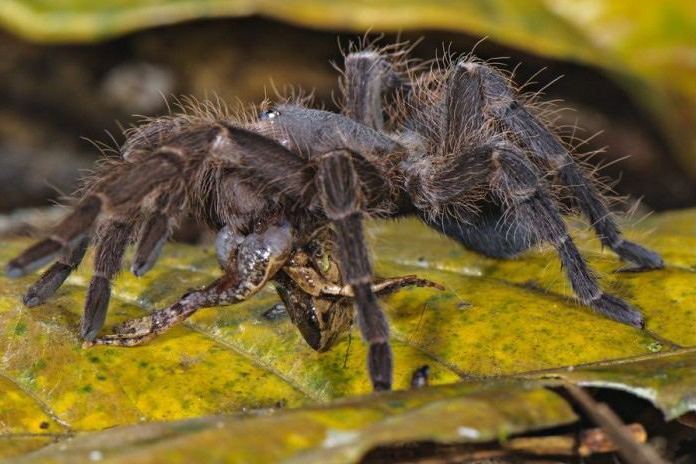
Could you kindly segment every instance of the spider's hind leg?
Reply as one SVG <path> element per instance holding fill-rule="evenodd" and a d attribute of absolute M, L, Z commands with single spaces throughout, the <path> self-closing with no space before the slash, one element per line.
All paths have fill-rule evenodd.
<path fill-rule="evenodd" d="M 644 320 L 641 312 L 619 298 L 602 291 L 593 273 L 574 244 L 557 209 L 540 180 L 536 169 L 519 151 L 516 147 L 506 144 L 498 144 L 489 151 L 491 170 L 491 188 L 501 203 L 505 206 L 521 228 L 526 229 L 540 240 L 551 244 L 555 247 L 568 278 L 575 293 L 583 304 L 610 318 L 639 328 L 643 328 Z"/>
<path fill-rule="evenodd" d="M 560 182 L 569 188 L 577 205 L 590 222 L 603 245 L 607 246 L 623 259 L 646 269 L 662 268 L 664 264 L 662 258 L 656 253 L 635 243 L 625 240 L 621 235 L 620 230 L 600 193 L 556 136 L 534 115 L 524 107 L 504 76 L 487 65 L 475 63 L 465 63 L 457 65 L 467 68 L 469 79 L 474 78 L 480 82 L 486 108 L 502 126 L 513 134 L 513 138 L 529 151 L 531 156 L 549 168 L 557 172 Z"/>
<path fill-rule="evenodd" d="M 526 250 L 537 242 L 538 238 L 527 230 L 518 227 L 513 218 L 505 212 L 505 208 L 488 198 L 483 198 L 476 202 L 476 212 L 465 212 L 457 216 L 445 214 L 430 215 L 430 208 L 422 208 L 421 219 L 427 224 L 459 242 L 467 248 L 487 256 L 497 258 L 510 258 Z M 488 142 L 485 115 L 485 99 L 480 73 L 473 72 L 475 64 L 463 62 L 456 65 L 448 72 L 443 102 L 444 114 L 438 135 L 447 153 L 469 152 L 471 146 L 482 145 Z M 459 157 L 456 163 L 445 172 L 436 174 L 441 181 L 428 187 L 431 193 L 428 197 L 446 199 L 441 203 L 447 203 L 447 198 L 468 195 L 467 189 L 473 184 L 480 184 L 483 172 L 488 168 L 475 159 L 471 164 L 466 157 Z M 444 182 L 445 179 L 456 179 L 455 183 Z M 462 191 L 460 195 L 453 193 Z"/>

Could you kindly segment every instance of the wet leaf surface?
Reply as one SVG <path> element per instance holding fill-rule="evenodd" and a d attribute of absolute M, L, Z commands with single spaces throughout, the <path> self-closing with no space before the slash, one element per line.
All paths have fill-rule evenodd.
<path fill-rule="evenodd" d="M 530 430 L 572 422 L 576 417 L 570 408 L 560 397 L 532 382 L 521 384 L 462 384 L 409 392 L 400 392 L 341 402 L 325 407 L 282 411 L 270 414 L 224 417 L 212 417 L 172 423 L 156 423 L 78 436 L 65 446 L 60 443 L 28 457 L 27 461 L 74 462 L 87 459 L 96 449 L 104 458 L 131 462 L 170 462 L 174 460 L 207 462 L 228 460 L 236 462 L 355 462 L 368 450 L 379 444 L 427 439 L 442 442 L 480 442 L 494 440 L 525 430 Z"/>
<path fill-rule="evenodd" d="M 372 223 L 370 231 L 380 275 L 415 274 L 441 283 L 447 290 L 405 289 L 383 301 L 393 328 L 396 389 L 407 389 L 412 371 L 426 363 L 431 369 L 432 389 L 373 396 L 355 396 L 370 393 L 365 368 L 365 349 L 356 332 L 323 355 L 311 351 L 286 316 L 270 320 L 262 314 L 279 301 L 271 287 L 246 303 L 232 307 L 205 309 L 174 330 L 139 348 L 97 347 L 83 350 L 76 336 L 91 266 L 84 264 L 49 303 L 29 310 L 21 305 L 20 295 L 36 275 L 18 280 L 0 279 L 0 456 L 16 456 L 58 441 L 29 459 L 88 460 L 95 449 L 105 458 L 147 462 L 157 456 L 203 459 L 225 455 L 240 461 L 246 456 L 321 462 L 352 462 L 375 445 L 404 441 L 483 441 L 576 420 L 567 404 L 543 385 L 557 385 L 559 376 L 580 384 L 622 389 L 652 402 L 670 418 L 695 410 L 696 334 L 696 211 L 658 215 L 630 228 L 626 234 L 664 254 L 666 270 L 641 273 L 615 273 L 623 265 L 609 252 L 600 250 L 593 235 L 582 226 L 572 232 L 592 265 L 600 272 L 605 287 L 637 304 L 647 314 L 646 332 L 609 321 L 574 303 L 555 255 L 549 250 L 533 250 L 512 261 L 491 260 L 469 252 L 413 221 Z M 125 272 L 117 278 L 106 327 L 175 301 L 183 292 L 211 281 L 219 273 L 212 249 L 170 244 L 151 273 L 139 279 Z M 19 240 L 2 243 L 0 260 L 6 261 L 28 242 Z"/>

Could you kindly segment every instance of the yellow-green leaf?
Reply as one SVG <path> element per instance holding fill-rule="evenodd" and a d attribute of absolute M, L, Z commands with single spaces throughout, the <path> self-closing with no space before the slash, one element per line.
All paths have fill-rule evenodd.
<path fill-rule="evenodd" d="M 529 376 L 548 379 L 544 381 L 518 380 L 474 382 L 407 392 L 399 392 L 336 402 L 328 406 L 251 415 L 217 416 L 174 422 L 145 424 L 77 435 L 69 441 L 62 440 L 26 457 L 22 462 L 76 463 L 93 461 L 97 458 L 116 463 L 197 462 L 242 462 L 339 463 L 356 462 L 369 450 L 390 444 L 420 442 L 457 443 L 477 443 L 504 439 L 516 433 L 566 424 L 576 419 L 573 412 L 558 396 L 540 387 L 558 385 L 556 378 L 572 379 L 580 384 L 624 390 L 649 400 L 666 411 L 667 419 L 696 409 L 692 388 L 696 379 L 696 350 L 691 349 L 650 359 L 628 361 L 612 366 L 587 367 Z"/>
<path fill-rule="evenodd" d="M 96 450 L 105 458 L 123 462 L 277 462 L 281 461 L 309 463 L 356 462 L 365 452 L 379 444 L 427 439 L 442 442 L 482 442 L 503 438 L 515 433 L 569 423 L 575 419 L 574 413 L 562 399 L 535 382 L 459 385 L 338 402 L 330 406 L 285 411 L 268 415 L 220 416 L 173 423 L 157 423 L 83 435 L 57 450 L 60 445 L 48 447 L 27 460 L 69 463 L 88 460 L 88 456 Z"/>
<path fill-rule="evenodd" d="M 77 336 L 91 258 L 48 303 L 32 310 L 22 306 L 20 296 L 36 275 L 17 280 L 0 279 L 0 456 L 17 455 L 58 440 L 40 455 L 61 459 L 61 447 L 70 446 L 65 459 L 89 458 L 89 447 L 119 459 L 151 459 L 149 452 L 211 453 L 241 460 L 245 456 L 351 462 L 375 445 L 407 440 L 478 441 L 574 421 L 566 403 L 542 387 L 560 376 L 582 384 L 624 389 L 653 402 L 671 418 L 696 409 L 693 393 L 696 359 L 696 211 L 687 211 L 654 216 L 626 233 L 663 254 L 667 269 L 643 273 L 615 273 L 622 265 L 612 253 L 600 250 L 595 237 L 583 227 L 574 227 L 573 236 L 602 278 L 604 287 L 640 306 L 647 318 L 647 330 L 642 331 L 610 321 L 573 302 L 566 280 L 552 250 L 531 251 L 512 261 L 491 260 L 469 252 L 413 220 L 370 224 L 377 269 L 381 275 L 415 274 L 441 283 L 446 290 L 406 288 L 383 301 L 392 325 L 396 389 L 406 389 L 413 369 L 429 363 L 435 386 L 467 380 L 461 385 L 330 402 L 341 397 L 370 393 L 365 368 L 365 348 L 357 335 L 342 340 L 328 353 L 313 353 L 287 318 L 268 320 L 262 314 L 279 300 L 270 287 L 252 299 L 236 306 L 201 310 L 181 326 L 139 348 L 97 347 L 83 350 Z M 151 273 L 139 279 L 125 272 L 117 278 L 106 327 L 167 304 L 190 288 L 203 285 L 219 275 L 212 248 L 170 245 Z M 232 416 L 97 432 L 112 427 L 230 413 Z M 0 261 L 6 261 L 28 243 L 23 240 L 2 243 Z M 68 446 L 65 438 L 78 435 Z"/>

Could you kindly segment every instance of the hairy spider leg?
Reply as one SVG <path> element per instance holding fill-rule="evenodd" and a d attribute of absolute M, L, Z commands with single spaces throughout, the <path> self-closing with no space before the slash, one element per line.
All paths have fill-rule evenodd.
<path fill-rule="evenodd" d="M 540 241 L 548 243 L 555 247 L 574 292 L 582 303 L 615 320 L 637 327 L 643 327 L 643 317 L 639 311 L 618 298 L 604 293 L 568 234 L 560 213 L 542 181 L 539 171 L 520 148 L 485 126 L 484 90 L 481 85 L 482 77 L 471 63 L 458 63 L 447 77 L 442 114 L 442 123 L 430 133 L 436 155 L 444 154 L 452 159 L 438 167 L 433 175 L 439 182 L 427 186 L 428 198 L 445 204 L 459 197 L 474 198 L 483 203 L 483 215 L 479 216 L 474 212 L 465 210 L 454 220 L 425 217 L 426 222 L 455 237 L 469 247 L 496 256 L 522 250 Z M 488 231 L 498 230 L 491 238 L 475 238 L 483 232 L 474 228 L 482 223 L 488 225 Z M 412 187 L 416 196 L 422 188 L 417 181 Z M 474 219 L 474 225 L 460 223 Z"/>
<path fill-rule="evenodd" d="M 38 306 L 44 302 L 62 285 L 67 278 L 80 264 L 86 252 L 89 242 L 89 236 L 82 236 L 74 244 L 69 247 L 64 249 L 63 255 L 41 275 L 41 276 L 27 291 L 23 298 L 23 303 L 28 307 Z"/>
<path fill-rule="evenodd" d="M 60 252 L 72 248 L 71 243 L 79 240 L 86 235 L 102 209 L 102 201 L 97 195 L 88 195 L 77 204 L 72 212 L 57 225 L 53 235 L 32 245 L 15 258 L 8 262 L 5 272 L 11 277 L 20 277 L 39 269 L 52 260 Z"/>
<path fill-rule="evenodd" d="M 284 194 L 306 207 L 311 204 L 314 194 L 318 191 L 325 215 L 334 225 L 342 274 L 345 283 L 352 287 L 358 316 L 358 324 L 364 338 L 368 343 L 368 370 L 374 390 L 389 390 L 392 383 L 392 357 L 388 339 L 388 326 L 386 318 L 380 308 L 372 287 L 372 271 L 364 240 L 362 225 L 362 213 L 359 196 L 362 190 L 352 153 L 345 150 L 330 151 L 320 156 L 317 170 L 313 172 L 312 163 L 308 163 L 275 142 L 255 133 L 236 127 L 228 127 L 231 136 L 237 145 L 243 148 L 242 167 L 248 170 L 249 176 L 267 184 L 281 183 Z M 358 145 L 368 143 L 364 140 L 351 140 Z M 370 159 L 360 159 L 362 164 L 371 165 Z M 380 187 L 385 188 L 386 184 L 383 179 Z"/>
<path fill-rule="evenodd" d="M 143 275 L 151 269 L 157 260 L 164 245 L 169 237 L 172 221 L 164 214 L 158 211 L 150 214 L 146 221 L 144 221 L 136 249 L 136 253 L 131 266 L 131 271 L 134 275 L 139 277 Z"/>
<path fill-rule="evenodd" d="M 599 286 L 595 277 L 589 268 L 570 237 L 560 214 L 540 180 L 539 172 L 517 147 L 505 143 L 491 147 L 489 155 L 491 170 L 491 189 L 506 208 L 506 214 L 514 215 L 514 222 L 523 228 L 527 229 L 540 240 L 551 244 L 555 247 L 568 278 L 575 293 L 583 304 L 610 318 L 639 328 L 643 327 L 644 321 L 640 311 L 615 296 L 604 293 Z"/>
<path fill-rule="evenodd" d="M 479 73 L 471 73 L 469 67 L 465 64 L 458 64 L 450 72 L 447 78 L 445 100 L 445 122 L 441 136 L 447 152 L 460 145 L 462 134 L 480 135 L 485 122 L 483 89 Z"/>
<path fill-rule="evenodd" d="M 389 329 L 387 320 L 372 289 L 373 274 L 363 232 L 362 213 L 359 196 L 361 190 L 359 177 L 355 169 L 349 152 L 345 150 L 337 150 L 323 155 L 320 161 L 316 181 L 325 213 L 332 223 L 335 229 L 338 252 L 344 281 L 352 287 L 358 316 L 358 324 L 363 337 L 369 345 L 368 356 L 368 371 L 374 390 L 390 390 L 392 383 L 392 355 L 389 343 Z"/>
<path fill-rule="evenodd" d="M 234 143 L 234 152 L 240 157 L 237 169 L 248 178 L 256 181 L 266 189 L 275 194 L 279 194 L 297 201 L 304 199 L 309 201 L 307 186 L 311 186 L 313 175 L 309 165 L 303 160 L 276 142 L 257 133 L 229 124 L 223 124 L 227 134 Z"/>
<path fill-rule="evenodd" d="M 526 229 L 515 229 L 514 218 L 506 213 L 503 207 L 490 200 L 478 202 L 476 214 L 467 214 L 465 218 L 449 215 L 440 215 L 433 217 L 426 212 L 420 214 L 421 219 L 432 227 L 455 239 L 467 248 L 490 257 L 501 258 L 510 258 L 527 249 L 535 243 L 537 238 Z M 437 135 L 441 145 L 438 150 L 444 153 L 455 153 L 461 150 L 462 145 L 473 146 L 486 142 L 483 129 L 485 122 L 483 90 L 480 73 L 471 73 L 469 67 L 462 63 L 453 68 L 447 78 L 444 102 L 444 120 Z M 470 179 L 476 181 L 477 173 L 486 169 L 480 162 L 482 158 L 474 156 L 470 161 L 460 156 L 448 172 L 440 175 L 441 179 Z M 445 197 L 447 192 L 460 188 L 443 181 L 431 188 L 444 190 L 438 196 Z M 462 139 L 464 133 L 470 138 Z"/>
<path fill-rule="evenodd" d="M 186 208 L 184 178 L 188 176 L 186 158 L 194 158 L 190 154 L 197 151 L 203 146 L 206 151 L 222 129 L 214 126 L 201 130 L 197 128 L 183 129 L 180 121 L 170 120 L 161 131 L 170 139 L 159 138 L 157 146 L 155 139 L 145 141 L 146 135 L 152 136 L 148 131 L 132 133 L 122 150 L 125 164 L 135 170 L 142 166 L 144 173 L 148 173 L 146 164 L 151 164 L 148 169 L 155 169 L 149 174 L 157 180 L 164 172 L 166 181 L 150 187 L 150 192 L 142 192 L 136 226 L 138 226 L 136 250 L 130 270 L 136 277 L 141 277 L 153 267 L 178 220 Z M 137 161 L 137 154 L 143 154 L 147 157 L 145 161 Z M 160 191 L 154 198 L 148 198 L 158 186 Z M 174 126 L 180 130 L 179 136 L 174 135 Z M 136 142 L 143 144 L 139 148 Z"/>
<path fill-rule="evenodd" d="M 24 303 L 30 307 L 39 305 L 51 297 L 82 261 L 96 221 L 94 273 L 88 288 L 81 328 L 81 336 L 87 340 L 93 339 L 104 323 L 111 291 L 111 281 L 120 270 L 125 250 L 133 238 L 133 233 L 145 218 L 143 231 L 136 255 L 136 275 L 142 275 L 154 262 L 168 231 L 168 227 L 162 229 L 159 217 L 166 213 L 175 217 L 176 208 L 180 208 L 183 189 L 181 151 L 175 148 L 164 146 L 151 153 L 138 164 L 120 160 L 112 162 L 102 177 L 88 184 L 83 198 L 74 209 L 57 227 L 52 236 L 32 246 L 8 264 L 8 275 L 19 276 L 46 263 L 62 250 L 62 255 L 28 290 L 24 297 Z"/>
<path fill-rule="evenodd" d="M 111 173 L 90 187 L 104 199 L 103 216 L 96 232 L 96 250 L 94 260 L 94 273 L 88 288 L 81 328 L 82 338 L 88 341 L 93 340 L 103 325 L 105 320 L 111 293 L 111 281 L 121 269 L 124 253 L 145 216 L 153 214 L 152 210 L 158 209 L 175 217 L 181 205 L 184 179 L 184 153 L 181 141 L 172 140 L 170 145 L 166 145 L 156 149 L 139 163 L 131 163 L 123 161 L 116 165 Z M 139 242 L 137 255 L 143 256 L 143 250 L 147 250 L 147 243 L 142 240 L 149 238 L 148 230 Z M 146 253 L 151 262 L 155 262 L 156 254 Z"/>
<path fill-rule="evenodd" d="M 392 65 L 386 57 L 377 51 L 371 50 L 364 50 L 350 53 L 345 58 L 343 79 L 341 84 L 345 99 L 345 104 L 343 112 L 346 116 L 376 130 L 382 130 L 384 126 L 383 103 L 383 95 L 389 84 L 397 79 Z"/>
<path fill-rule="evenodd" d="M 243 236 L 230 232 L 225 228 L 219 234 L 217 244 L 221 256 L 226 254 L 225 275 L 203 289 L 187 293 L 171 306 L 157 310 L 141 318 L 124 322 L 114 327 L 114 333 L 96 338 L 90 344 L 128 346 L 139 345 L 166 331 L 192 315 L 200 308 L 233 304 L 246 300 L 262 289 L 265 285 L 285 263 L 291 252 L 293 241 L 293 229 L 286 223 L 267 227 L 264 231 Z"/>
<path fill-rule="evenodd" d="M 546 164 L 549 168 L 557 171 L 560 182 L 570 188 L 574 199 L 582 212 L 587 217 L 603 245 L 609 247 L 622 259 L 633 263 L 644 269 L 652 269 L 665 267 L 662 258 L 656 253 L 623 238 L 620 230 L 602 197 L 558 139 L 543 123 L 522 105 L 504 76 L 490 67 L 479 63 L 466 62 L 457 64 L 457 68 L 464 67 L 471 76 L 478 76 L 487 109 L 509 130 L 513 132 L 518 140 L 535 157 Z"/>
<path fill-rule="evenodd" d="M 99 237 L 94 260 L 94 273 L 89 284 L 81 327 L 81 337 L 86 340 L 93 340 L 103 325 L 105 320 L 111 293 L 111 281 L 120 270 L 123 256 L 130 240 L 133 228 L 131 224 L 117 221 L 110 221 L 100 226 L 98 233 Z"/>
<path fill-rule="evenodd" d="M 239 171 L 247 174 L 250 178 L 262 181 L 266 188 L 282 189 L 283 194 L 301 195 L 302 189 L 311 179 L 303 179 L 305 164 L 282 146 L 258 134 L 230 125 L 225 124 L 215 128 L 216 137 L 224 133 L 234 142 L 232 149 L 240 158 Z M 234 286 L 238 284 L 252 289 L 249 278 L 242 273 L 242 280 L 238 282 L 230 277 L 221 280 L 207 289 L 187 295 L 177 304 L 147 316 L 135 324 L 143 329 L 137 331 L 135 336 L 127 337 L 128 334 L 119 333 L 104 339 L 100 343 L 136 345 L 169 328 L 192 314 L 203 305 L 208 306 L 239 301 L 250 296 L 258 290 L 245 294 Z M 149 269 L 157 255 L 168 229 L 154 214 L 144 226 L 133 267 L 134 272 Z M 252 242 L 257 235 L 250 235 L 244 247 L 239 247 L 240 253 L 252 253 Z M 283 172 L 267 172 L 278 166 L 284 166 Z M 123 343 L 117 342 L 118 338 L 130 338 L 131 342 Z M 265 277 L 257 283 L 262 286 L 267 281 Z M 163 146 L 155 152 L 172 149 Z M 151 329 L 156 330 L 154 333 L 140 334 Z M 259 243 L 259 250 L 267 249 L 263 244 Z M 266 176 L 259 176 L 259 171 L 266 172 Z M 82 337 L 89 341 L 94 338 Z M 211 133 L 206 138 L 213 138 Z M 89 334 L 96 336 L 96 331 Z M 275 163 L 269 163 L 269 159 Z M 220 243 L 226 243 L 224 239 Z"/>

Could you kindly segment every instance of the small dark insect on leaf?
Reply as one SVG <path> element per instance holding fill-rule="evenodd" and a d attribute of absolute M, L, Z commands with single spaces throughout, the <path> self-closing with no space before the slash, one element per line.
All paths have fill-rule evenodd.
<path fill-rule="evenodd" d="M 424 365 L 415 370 L 412 375 L 410 384 L 412 389 L 421 388 L 428 386 L 429 382 L 429 369 L 430 369 L 428 365 Z"/>
<path fill-rule="evenodd" d="M 355 321 L 368 347 L 367 369 L 375 391 L 392 388 L 392 361 L 388 322 L 377 297 L 410 286 L 442 287 L 414 276 L 375 278 L 361 222 L 367 216 L 395 219 L 412 215 L 469 249 L 494 258 L 510 258 L 541 242 L 554 246 L 574 293 L 583 304 L 610 318 L 640 328 L 644 322 L 640 311 L 621 299 L 604 292 L 571 239 L 547 182 L 555 181 L 567 187 L 577 207 L 589 221 L 602 243 L 626 262 L 646 270 L 663 267 L 660 255 L 624 239 L 597 186 L 571 155 L 530 98 L 518 92 L 506 74 L 472 56 L 448 57 L 435 65 L 420 65 L 408 57 L 408 48 L 398 44 L 381 48 L 365 43 L 350 47 L 341 76 L 342 108 L 340 114 L 312 108 L 308 99 L 289 99 L 239 116 L 211 103 L 190 102 L 177 114 L 151 119 L 125 132 L 126 141 L 120 148 L 121 158 L 104 162 L 84 184 L 70 214 L 49 235 L 6 264 L 8 276 L 19 277 L 55 261 L 27 291 L 25 305 L 38 306 L 50 298 L 82 260 L 90 240 L 95 247 L 95 272 L 88 289 L 81 331 L 86 347 L 95 344 L 134 346 L 145 342 L 205 307 L 236 304 L 249 298 L 273 281 L 290 318 L 312 349 L 326 351 Z M 217 232 L 216 251 L 223 275 L 205 287 L 185 294 L 175 304 L 115 327 L 112 334 L 100 335 L 109 305 L 113 277 L 120 271 L 125 250 L 133 240 L 137 247 L 131 271 L 139 277 L 155 265 L 163 244 L 180 221 L 191 214 Z M 418 386 L 426 382 L 426 368 L 413 379 Z M 265 318 L 275 318 L 280 311 L 266 312 Z"/>

